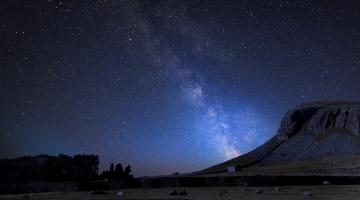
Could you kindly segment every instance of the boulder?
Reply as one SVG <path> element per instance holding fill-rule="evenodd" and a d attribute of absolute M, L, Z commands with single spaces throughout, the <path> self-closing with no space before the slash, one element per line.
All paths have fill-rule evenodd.
<path fill-rule="evenodd" d="M 173 196 L 178 195 L 178 192 L 175 190 L 173 191 L 168 195 Z"/>
<path fill-rule="evenodd" d="M 330 185 L 330 182 L 328 181 L 323 181 L 323 185 Z"/>
<path fill-rule="evenodd" d="M 180 196 L 185 196 L 189 194 L 184 190 L 182 191 L 181 191 L 177 194 Z"/>
<path fill-rule="evenodd" d="M 117 199 L 122 199 L 125 195 L 126 194 L 122 191 L 118 191 L 116 194 Z"/>
<path fill-rule="evenodd" d="M 313 197 L 316 195 L 314 193 L 309 191 L 305 191 L 304 193 L 304 197 L 309 198 L 309 197 Z"/>
<path fill-rule="evenodd" d="M 263 192 L 263 190 L 259 188 L 254 192 L 257 194 L 262 194 Z"/>

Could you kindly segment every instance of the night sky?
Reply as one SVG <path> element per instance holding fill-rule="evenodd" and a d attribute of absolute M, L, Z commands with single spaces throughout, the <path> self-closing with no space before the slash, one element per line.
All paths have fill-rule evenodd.
<path fill-rule="evenodd" d="M 223 1 L 27 1 L 5 1 L 0 1 L 0 49 L 1 101 L 0 158 L 10 158 L 26 155 L 49 154 L 99 154 L 101 169 L 107 168 L 111 162 L 120 162 L 124 165 L 131 164 L 135 176 L 188 172 L 205 168 L 249 151 L 261 144 L 275 134 L 284 113 L 290 108 L 302 102 L 321 100 L 360 100 L 360 1 L 355 1 Z"/>

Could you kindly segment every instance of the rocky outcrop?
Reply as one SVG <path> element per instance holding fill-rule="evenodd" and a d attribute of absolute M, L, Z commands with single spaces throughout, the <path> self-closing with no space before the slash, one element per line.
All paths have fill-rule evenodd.
<path fill-rule="evenodd" d="M 348 132 L 359 137 L 360 133 L 360 106 L 337 106 L 335 107 L 329 107 L 323 108 L 317 111 L 310 121 L 307 127 L 307 131 L 316 134 L 327 133 L 333 130 L 339 130 Z"/>
<path fill-rule="evenodd" d="M 301 130 L 303 126 L 307 121 L 311 119 L 311 118 L 321 107 L 314 105 L 310 105 L 312 106 L 298 106 L 298 107 L 287 112 L 282 120 L 277 134 L 277 138 L 282 141 L 287 139 L 291 137 Z"/>
<path fill-rule="evenodd" d="M 348 132 L 357 136 L 360 136 L 360 103 L 354 102 L 331 102 L 323 103 L 319 102 L 317 103 L 312 103 L 301 105 L 287 112 L 282 121 L 279 129 L 277 134 L 277 138 L 282 141 L 287 139 L 293 136 L 301 130 L 303 129 L 311 133 L 318 134 L 331 132 L 333 130 L 340 130 Z"/>

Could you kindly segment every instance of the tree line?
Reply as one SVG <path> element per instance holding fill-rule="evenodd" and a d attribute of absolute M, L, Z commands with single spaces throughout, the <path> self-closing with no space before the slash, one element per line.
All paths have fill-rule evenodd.
<path fill-rule="evenodd" d="M 130 181 L 134 179 L 131 173 L 131 169 L 130 165 L 123 168 L 121 164 L 111 164 L 110 169 L 99 175 L 99 159 L 97 155 L 81 155 L 69 156 L 61 154 L 57 156 L 42 155 L 36 156 L 27 156 L 14 159 L 0 159 L 0 183 L 7 183 L 16 182 L 20 183 L 35 182 L 64 182 L 68 181 L 79 182 L 83 182 L 102 179 Z"/>

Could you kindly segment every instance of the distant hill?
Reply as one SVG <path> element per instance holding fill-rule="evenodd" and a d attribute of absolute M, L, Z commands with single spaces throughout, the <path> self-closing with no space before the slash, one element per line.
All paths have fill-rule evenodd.
<path fill-rule="evenodd" d="M 262 145 L 250 152 L 225 162 L 203 170 L 193 173 L 198 176 L 218 176 L 251 175 L 340 175 L 360 175 L 360 102 L 338 101 L 324 101 L 302 104 L 297 106 L 286 113 L 281 123 L 276 135 Z M 236 167 L 238 172 L 228 172 L 228 167 Z"/>

